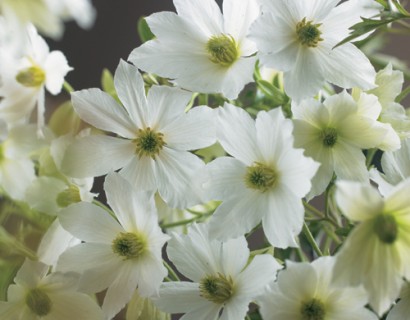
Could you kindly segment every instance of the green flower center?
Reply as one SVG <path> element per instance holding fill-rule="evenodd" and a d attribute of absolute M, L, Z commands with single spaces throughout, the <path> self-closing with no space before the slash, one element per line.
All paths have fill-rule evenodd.
<path fill-rule="evenodd" d="M 112 248 L 113 252 L 124 258 L 124 260 L 135 259 L 139 258 L 145 254 L 148 248 L 146 238 L 140 234 L 132 233 L 128 232 L 126 233 L 121 233 L 113 240 L 112 244 Z"/>
<path fill-rule="evenodd" d="M 324 146 L 329 148 L 333 147 L 336 143 L 338 139 L 338 134 L 336 129 L 334 128 L 325 128 L 321 133 L 321 138 Z"/>
<path fill-rule="evenodd" d="M 38 316 L 42 317 L 48 315 L 50 312 L 52 307 L 52 303 L 48 295 L 43 291 L 37 288 L 33 289 L 31 289 L 26 295 L 25 300 L 26 304 L 33 313 Z"/>
<path fill-rule="evenodd" d="M 208 41 L 206 45 L 206 49 L 209 55 L 209 58 L 213 63 L 218 64 L 224 67 L 228 67 L 232 65 L 240 56 L 237 44 L 233 37 L 229 35 L 222 34 L 217 36 L 212 36 Z"/>
<path fill-rule="evenodd" d="M 380 214 L 375 218 L 374 223 L 374 231 L 378 237 L 380 241 L 386 244 L 393 244 L 396 240 L 398 236 L 398 227 L 396 219 L 392 215 L 388 214 Z"/>
<path fill-rule="evenodd" d="M 273 188 L 277 185 L 278 181 L 278 175 L 276 171 L 272 168 L 260 163 L 256 162 L 253 166 L 247 167 L 247 171 L 245 177 L 245 183 L 247 187 L 252 189 L 256 189 L 262 192 L 265 192 Z"/>
<path fill-rule="evenodd" d="M 60 207 L 64 208 L 70 205 L 71 204 L 81 202 L 81 198 L 79 189 L 78 187 L 74 185 L 70 185 L 69 187 L 61 192 L 57 195 L 57 203 Z"/>
<path fill-rule="evenodd" d="M 324 320 L 326 312 L 325 311 L 325 307 L 323 303 L 319 300 L 314 298 L 312 300 L 302 303 L 300 310 L 302 316 L 301 320 Z"/>
<path fill-rule="evenodd" d="M 40 87 L 45 82 L 46 76 L 44 70 L 37 66 L 33 66 L 19 72 L 16 77 L 17 82 L 18 82 L 24 86 L 29 87 Z"/>
<path fill-rule="evenodd" d="M 162 149 L 165 144 L 166 144 L 163 139 L 163 134 L 158 132 L 152 131 L 149 127 L 145 129 L 139 129 L 137 138 L 135 139 L 136 147 L 136 152 L 140 158 L 143 156 L 147 156 L 154 159 L 159 153 Z"/>
<path fill-rule="evenodd" d="M 296 25 L 296 34 L 299 41 L 302 45 L 309 47 L 317 47 L 318 43 L 324 39 L 320 37 L 322 33 L 319 28 L 322 24 L 313 24 L 312 21 L 306 21 L 306 17 Z"/>
<path fill-rule="evenodd" d="M 219 304 L 223 304 L 230 299 L 234 292 L 234 286 L 233 281 L 231 277 L 226 277 L 225 275 L 218 273 L 218 275 L 207 276 L 200 281 L 199 286 L 201 296 L 209 301 Z"/>

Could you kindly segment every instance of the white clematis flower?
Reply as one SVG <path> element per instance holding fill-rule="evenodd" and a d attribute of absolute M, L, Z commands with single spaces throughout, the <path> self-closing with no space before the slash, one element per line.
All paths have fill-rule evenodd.
<path fill-rule="evenodd" d="M 30 44 L 21 58 L 16 58 L 9 55 L 6 62 L 2 62 L 3 67 L 0 72 L 0 76 L 2 80 L 2 85 L 0 88 L 0 94 L 3 98 L 0 103 L 0 117 L 10 123 L 28 119 L 37 104 L 37 120 L 40 129 L 44 124 L 45 100 L 45 90 L 56 96 L 61 92 L 66 74 L 71 70 L 63 53 L 59 51 L 54 51 L 50 52 L 47 44 L 42 37 L 40 37 L 34 27 L 30 26 L 27 30 Z"/>
<path fill-rule="evenodd" d="M 360 222 L 350 234 L 337 254 L 333 277 L 339 284 L 356 286 L 362 284 L 369 294 L 369 304 L 380 316 L 389 309 L 391 304 L 398 298 L 403 282 L 403 278 L 410 279 L 410 178 L 398 184 L 384 199 L 373 187 L 355 182 L 341 181 L 337 183 L 336 195 L 336 202 L 343 214 L 353 222 Z"/>
<path fill-rule="evenodd" d="M 77 141 L 68 148 L 62 166 L 64 172 L 71 176 L 79 178 L 102 175 L 121 168 L 121 174 L 135 186 L 147 191 L 158 191 L 161 197 L 172 207 L 185 208 L 202 202 L 201 190 L 193 185 L 193 177 L 205 165 L 200 159 L 188 151 L 202 148 L 211 145 L 215 142 L 215 133 L 212 109 L 204 106 L 195 107 L 185 114 L 185 108 L 191 98 L 191 94 L 176 88 L 152 86 L 146 97 L 142 78 L 136 67 L 121 61 L 115 75 L 115 86 L 124 107 L 120 106 L 112 97 L 98 89 L 83 90 L 72 94 L 73 105 L 76 111 L 83 120 L 100 129 L 116 133 L 119 136 L 93 135 Z"/>
<path fill-rule="evenodd" d="M 368 302 L 366 291 L 361 287 L 354 288 L 346 287 L 341 288 L 332 284 L 332 270 L 334 263 L 334 257 L 322 257 L 310 263 L 296 263 L 289 261 L 286 262 L 286 269 L 279 272 L 277 282 L 271 285 L 268 292 L 264 296 L 259 299 L 260 309 L 261 314 L 264 320 L 294 320 L 298 319 L 309 320 L 338 320 L 342 319 L 357 320 L 377 320 L 377 316 L 365 307 Z"/>
<path fill-rule="evenodd" d="M 240 236 L 249 231 L 261 221 L 266 237 L 273 246 L 284 248 L 297 245 L 295 237 L 302 229 L 304 213 L 302 198 L 310 191 L 312 178 L 320 165 L 311 159 L 304 156 L 302 149 L 293 148 L 292 122 L 284 117 L 280 108 L 268 112 L 260 112 L 255 121 L 242 109 L 226 103 L 223 108 L 219 108 L 219 119 L 217 137 L 220 143 L 231 157 L 222 157 L 218 158 L 207 165 L 207 180 L 204 185 L 208 191 L 210 199 L 224 201 L 216 210 L 210 221 L 210 231 L 212 235 L 222 240 Z"/>
<path fill-rule="evenodd" d="M 64 251 L 58 260 L 57 271 L 73 271 L 82 273 L 78 290 L 90 293 L 100 292 L 108 287 L 102 308 L 107 317 L 111 319 L 128 303 L 137 287 L 140 295 L 146 297 L 158 294 L 159 287 L 167 272 L 166 268 L 162 264 L 161 249 L 169 237 L 162 233 L 158 225 L 158 220 L 153 195 L 143 192 L 137 192 L 119 173 L 113 173 L 107 176 L 104 188 L 106 190 L 107 200 L 117 217 L 118 221 L 98 206 L 85 202 L 74 204 L 60 211 L 59 218 L 61 225 L 75 237 L 85 242 Z"/>
<path fill-rule="evenodd" d="M 0 302 L 0 318 L 4 320 L 15 320 L 19 319 L 30 320 L 103 320 L 104 316 L 100 308 L 93 299 L 84 293 L 76 292 L 79 278 L 79 275 L 74 273 L 52 273 L 47 275 L 49 267 L 43 263 L 26 260 L 14 278 L 15 284 L 10 285 L 8 289 L 8 302 Z"/>
<path fill-rule="evenodd" d="M 223 242 L 212 239 L 209 235 L 208 226 L 204 224 L 194 224 L 190 229 L 187 235 L 174 234 L 167 247 L 168 256 L 179 271 L 194 282 L 183 281 L 163 283 L 160 289 L 160 297 L 153 301 L 160 309 L 170 313 L 187 313 L 182 319 L 209 320 L 232 320 L 245 319 L 249 303 L 264 292 L 265 286 L 276 279 L 276 271 L 282 267 L 271 255 L 258 255 L 247 265 L 250 253 L 245 237 Z"/>
<path fill-rule="evenodd" d="M 378 10 L 373 0 L 350 0 L 337 5 L 341 0 L 313 0 L 309 1 L 291 0 L 258 0 L 262 5 L 262 14 L 251 27 L 250 38 L 255 41 L 259 51 L 259 58 L 262 64 L 284 72 L 284 87 L 287 94 L 294 100 L 298 102 L 305 98 L 314 97 L 327 81 L 343 88 L 359 87 L 367 90 L 375 87 L 375 78 L 376 72 L 366 56 L 350 42 L 335 48 L 333 47 L 349 35 L 350 27 L 361 21 L 361 17 L 368 18 L 377 14 Z"/>
<path fill-rule="evenodd" d="M 173 0 L 178 14 L 170 12 L 155 13 L 147 18 L 147 22 L 156 38 L 135 49 L 128 58 L 142 70 L 173 79 L 178 86 L 195 92 L 210 93 L 221 93 L 229 99 L 235 99 L 246 84 L 253 81 L 253 73 L 256 60 L 256 46 L 246 37 L 250 26 L 259 13 L 259 7 L 256 0 L 223 0 L 223 16 L 215 0 Z"/>
<path fill-rule="evenodd" d="M 26 190 L 35 178 L 34 162 L 30 158 L 31 154 L 36 150 L 44 146 L 45 142 L 37 138 L 35 125 L 17 126 L 9 130 L 7 128 L 7 124 L 0 120 L 0 188 L 4 190 L 8 195 L 17 200 L 24 200 Z"/>
<path fill-rule="evenodd" d="M 377 121 L 381 108 L 375 96 L 363 94 L 357 103 L 346 91 L 328 98 L 322 103 L 313 99 L 309 99 L 297 104 L 292 105 L 294 127 L 295 147 L 305 148 L 305 154 L 320 162 L 321 166 L 312 181 L 312 189 L 308 198 L 321 194 L 325 190 L 335 173 L 339 179 L 345 179 L 365 182 L 370 180 L 362 149 L 382 147 L 380 144 L 385 142 L 391 128 Z"/>

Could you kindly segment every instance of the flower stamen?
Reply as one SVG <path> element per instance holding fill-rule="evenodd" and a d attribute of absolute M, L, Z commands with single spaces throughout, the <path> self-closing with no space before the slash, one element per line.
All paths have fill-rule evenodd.
<path fill-rule="evenodd" d="M 257 162 L 251 166 L 247 168 L 247 172 L 245 176 L 245 183 L 247 187 L 252 189 L 256 189 L 262 192 L 265 192 L 275 187 L 278 181 L 278 176 L 277 172 L 273 168 Z"/>
<path fill-rule="evenodd" d="M 323 37 L 322 39 L 321 36 L 322 33 L 319 28 L 322 24 L 313 24 L 312 21 L 306 21 L 306 17 L 296 25 L 296 34 L 299 41 L 302 45 L 309 47 L 317 47 L 320 41 L 323 41 Z"/>
<path fill-rule="evenodd" d="M 374 225 L 374 231 L 378 237 L 380 241 L 386 244 L 393 244 L 396 240 L 398 236 L 398 226 L 395 217 L 389 214 L 380 214 L 375 218 Z"/>
<path fill-rule="evenodd" d="M 335 128 L 327 127 L 329 128 L 325 128 L 321 133 L 321 138 L 324 146 L 329 148 L 333 147 L 336 143 L 338 139 L 338 134 L 336 129 Z"/>
<path fill-rule="evenodd" d="M 26 304 L 33 313 L 38 316 L 41 317 L 48 315 L 50 312 L 52 307 L 52 303 L 48 295 L 43 291 L 37 288 L 33 289 L 32 289 L 26 294 L 25 301 Z"/>
<path fill-rule="evenodd" d="M 19 72 L 16 77 L 17 82 L 26 87 L 32 87 L 37 88 L 43 85 L 45 81 L 46 77 L 46 75 L 43 69 L 38 66 L 32 66 Z"/>
<path fill-rule="evenodd" d="M 136 152 L 139 157 L 146 156 L 150 157 L 154 159 L 159 153 L 162 149 L 165 144 L 166 144 L 163 139 L 163 133 L 152 131 L 149 127 L 145 129 L 139 129 L 137 138 L 135 140 L 136 148 Z"/>
<path fill-rule="evenodd" d="M 227 277 L 219 272 L 217 276 L 213 275 L 207 276 L 200 281 L 199 286 L 201 296 L 209 301 L 219 304 L 223 304 L 230 299 L 234 292 L 234 286 L 232 278 L 229 276 Z"/>
<path fill-rule="evenodd" d="M 240 56 L 237 44 L 234 38 L 229 35 L 222 34 L 217 36 L 212 36 L 208 41 L 206 45 L 206 49 L 209 55 L 209 58 L 213 63 L 218 64 L 224 67 L 228 67 L 232 65 Z"/>
<path fill-rule="evenodd" d="M 319 300 L 314 298 L 306 302 L 303 302 L 300 309 L 301 315 L 302 316 L 301 320 L 324 320 L 325 318 L 326 313 L 324 304 Z"/>
<path fill-rule="evenodd" d="M 135 259 L 139 258 L 146 253 L 148 248 L 146 239 L 143 235 L 129 232 L 122 232 L 112 241 L 112 248 L 113 252 L 124 258 L 124 260 Z"/>

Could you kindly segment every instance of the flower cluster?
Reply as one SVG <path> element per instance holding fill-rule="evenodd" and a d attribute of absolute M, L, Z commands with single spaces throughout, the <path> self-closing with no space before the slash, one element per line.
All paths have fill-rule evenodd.
<path fill-rule="evenodd" d="M 143 44 L 132 51 L 127 61 L 121 60 L 114 74 L 104 72 L 101 87 L 75 91 L 64 79 L 72 69 L 61 51 L 51 51 L 42 36 L 61 37 L 65 20 L 74 19 L 84 28 L 91 26 L 96 14 L 89 0 L 0 0 L 0 258 L 0 318 L 6 320 L 137 319 L 170 320 L 173 314 L 184 314 L 181 319 L 218 320 L 258 319 L 271 320 L 407 319 L 410 273 L 410 116 L 401 103 L 410 90 L 403 90 L 404 75 L 390 63 L 376 63 L 369 48 L 380 42 L 373 32 L 382 25 L 381 35 L 397 20 L 410 19 L 410 13 L 397 1 L 371 0 L 224 0 L 221 7 L 213 0 L 173 0 L 176 12 L 154 13 L 138 24 Z M 71 96 L 45 120 L 47 94 L 58 95 L 64 88 Z M 99 190 L 93 180 L 103 176 L 104 184 Z"/>

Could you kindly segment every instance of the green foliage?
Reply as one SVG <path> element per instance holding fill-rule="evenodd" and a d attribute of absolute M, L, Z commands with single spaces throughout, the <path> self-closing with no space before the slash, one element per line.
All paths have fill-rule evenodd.
<path fill-rule="evenodd" d="M 138 34 L 140 39 L 142 43 L 144 43 L 155 38 L 155 36 L 151 31 L 146 21 L 145 17 L 140 17 L 138 21 L 137 28 Z"/>

